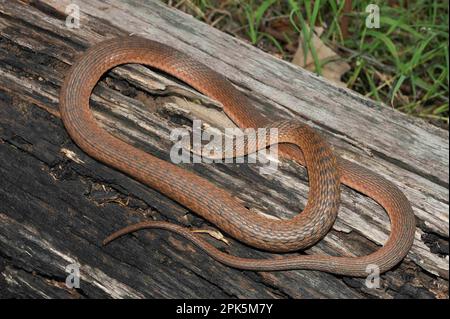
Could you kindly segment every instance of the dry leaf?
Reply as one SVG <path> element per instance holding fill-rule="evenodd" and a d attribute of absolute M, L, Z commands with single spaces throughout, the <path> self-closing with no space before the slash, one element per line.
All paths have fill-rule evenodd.
<path fill-rule="evenodd" d="M 63 148 L 59 151 L 63 154 L 68 158 L 75 162 L 79 164 L 83 164 L 84 162 L 84 161 L 80 159 L 76 153 L 68 149 L 64 148 Z"/>
<path fill-rule="evenodd" d="M 215 230 L 203 229 L 198 229 L 194 230 L 191 230 L 191 232 L 196 233 L 206 233 L 217 240 L 221 241 L 228 245 L 229 245 L 229 241 L 225 238 L 221 232 Z"/>
<path fill-rule="evenodd" d="M 341 59 L 341 57 L 323 43 L 320 38 L 323 31 L 323 27 L 315 27 L 312 35 L 311 44 L 315 47 L 318 58 L 321 62 L 331 61 L 322 66 L 322 76 L 332 81 L 341 86 L 346 86 L 345 82 L 341 82 L 341 78 L 344 73 L 350 70 L 350 65 Z M 310 51 L 307 52 L 305 62 L 305 53 L 303 49 L 303 34 L 300 34 L 299 41 L 299 45 L 292 61 L 292 63 L 311 71 L 315 70 L 314 60 Z"/>

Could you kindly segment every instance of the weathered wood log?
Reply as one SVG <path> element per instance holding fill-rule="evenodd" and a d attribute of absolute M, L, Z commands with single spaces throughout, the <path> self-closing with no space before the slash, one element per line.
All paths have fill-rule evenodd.
<path fill-rule="evenodd" d="M 84 298 L 89 297 L 206 297 L 342 298 L 392 297 L 448 298 L 448 132 L 369 100 L 352 91 L 336 87 L 322 78 L 268 55 L 238 39 L 233 38 L 159 2 L 78 0 L 81 13 L 80 29 L 67 28 L 65 10 L 72 0 L 0 1 L 0 297 L 11 296 Z M 261 113 L 273 119 L 295 118 L 307 122 L 327 138 L 340 155 L 368 167 L 396 183 L 410 200 L 417 218 L 416 241 L 407 258 L 397 267 L 381 276 L 381 289 L 368 289 L 363 279 L 347 278 L 314 271 L 260 272 L 240 271 L 221 265 L 178 236 L 162 231 L 138 232 L 102 248 L 101 242 L 109 233 L 125 225 L 148 218 L 167 220 L 196 228 L 216 228 L 172 200 L 87 156 L 69 138 L 59 117 L 58 96 L 63 78 L 71 64 L 91 45 L 104 39 L 134 33 L 163 42 L 195 57 L 223 74 L 250 98 Z M 179 127 L 190 127 L 194 118 L 200 120 L 222 129 L 232 125 L 217 103 L 163 74 L 134 64 L 111 70 L 97 86 L 92 97 L 92 105 L 96 117 L 104 128 L 128 142 L 165 160 L 169 160 L 170 130 Z M 303 208 L 307 200 L 308 186 L 305 169 L 293 162 L 282 161 L 276 174 L 268 176 L 258 174 L 259 165 L 191 164 L 184 166 L 229 191 L 257 213 L 269 214 L 277 218 L 290 218 Z M 319 243 L 305 252 L 309 254 L 363 255 L 375 250 L 385 241 L 389 232 L 389 221 L 383 210 L 371 200 L 344 187 L 338 220 L 332 231 Z M 210 242 L 225 251 L 242 256 L 264 258 L 274 255 L 250 248 L 228 237 L 229 245 L 203 235 Z M 79 264 L 81 273 L 81 288 L 71 289 L 65 285 L 68 264 Z"/>

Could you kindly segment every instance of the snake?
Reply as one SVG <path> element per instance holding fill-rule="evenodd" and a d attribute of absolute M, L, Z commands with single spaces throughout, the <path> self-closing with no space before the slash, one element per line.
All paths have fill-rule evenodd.
<path fill-rule="evenodd" d="M 415 218 L 410 202 L 394 183 L 362 166 L 338 156 L 324 138 L 314 129 L 298 120 L 285 120 L 277 121 L 269 119 L 256 110 L 247 96 L 231 83 L 227 78 L 189 55 L 163 43 L 135 35 L 130 35 L 104 40 L 88 48 L 70 67 L 64 79 L 60 93 L 60 110 L 62 121 L 70 137 L 82 150 L 95 159 L 125 174 L 165 195 L 215 225 L 221 230 L 245 245 L 277 254 L 272 258 L 251 258 L 236 256 L 220 250 L 189 228 L 166 221 L 147 220 L 122 228 L 106 238 L 102 244 L 106 244 L 123 235 L 145 228 L 164 229 L 184 237 L 220 263 L 239 269 L 258 271 L 313 270 L 354 277 L 366 277 L 370 267 L 376 267 L 380 273 L 386 272 L 398 264 L 407 255 L 413 244 L 415 233 Z M 293 160 L 306 167 L 309 186 L 307 202 L 303 211 L 290 219 L 274 219 L 254 212 L 229 192 L 210 181 L 182 167 L 148 153 L 114 136 L 98 124 L 90 108 L 90 97 L 94 88 L 104 74 L 114 67 L 130 63 L 141 64 L 173 76 L 203 94 L 221 103 L 225 113 L 239 128 L 277 128 L 279 133 L 278 150 L 280 157 Z M 340 195 L 342 184 L 372 199 L 384 208 L 390 219 L 390 233 L 384 244 L 365 256 L 334 256 L 323 254 L 283 254 L 308 248 L 324 237 L 330 230 L 336 219 L 340 203 Z"/>

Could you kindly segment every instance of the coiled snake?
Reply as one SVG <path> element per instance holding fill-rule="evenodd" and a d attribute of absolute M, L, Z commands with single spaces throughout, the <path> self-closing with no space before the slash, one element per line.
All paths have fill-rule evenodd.
<path fill-rule="evenodd" d="M 370 197 L 384 207 L 391 220 L 391 233 L 385 245 L 369 255 L 360 257 L 340 257 L 321 255 L 286 256 L 275 259 L 251 259 L 232 256 L 217 249 L 184 227 L 161 221 L 147 221 L 126 227 L 107 238 L 106 243 L 124 234 L 143 228 L 156 228 L 170 230 L 188 239 L 218 261 L 236 268 L 261 271 L 300 269 L 310 269 L 350 276 L 367 276 L 367 266 L 372 264 L 378 266 L 381 272 L 388 270 L 402 260 L 412 246 L 415 230 L 415 219 L 409 201 L 397 187 L 382 177 L 360 166 L 335 156 L 326 142 L 308 126 L 294 121 L 270 123 L 253 109 L 246 97 L 221 75 L 183 53 L 160 43 L 134 36 L 129 36 L 105 41 L 91 47 L 69 70 L 62 87 L 60 97 L 60 110 L 65 127 L 74 141 L 89 155 L 127 174 L 173 199 L 209 221 L 236 239 L 255 247 L 275 252 L 284 252 L 298 250 L 314 244 L 326 234 L 334 223 L 338 211 L 340 182 Z M 225 112 L 235 124 L 242 128 L 276 127 L 279 131 L 279 152 L 281 156 L 293 159 L 307 167 L 310 187 L 307 204 L 303 212 L 290 220 L 272 220 L 251 212 L 227 192 L 197 175 L 142 151 L 109 134 L 97 124 L 89 107 L 89 100 L 93 89 L 103 74 L 111 68 L 125 63 L 135 63 L 147 65 L 171 74 L 201 92 L 222 103 Z"/>

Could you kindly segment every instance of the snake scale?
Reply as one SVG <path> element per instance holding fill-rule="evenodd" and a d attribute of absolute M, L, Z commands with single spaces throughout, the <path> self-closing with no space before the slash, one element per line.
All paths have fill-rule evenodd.
<path fill-rule="evenodd" d="M 318 255 L 293 255 L 272 259 L 255 259 L 238 257 L 222 252 L 196 235 L 187 228 L 163 221 L 145 221 L 120 230 L 108 237 L 104 243 L 130 232 L 145 228 L 156 228 L 172 231 L 188 239 L 218 261 L 235 268 L 259 271 L 270 271 L 300 269 L 318 270 L 348 276 L 367 276 L 367 266 L 376 265 L 382 273 L 389 270 L 403 259 L 412 246 L 415 230 L 415 220 L 410 203 L 404 195 L 393 183 L 363 167 L 336 156 L 324 139 L 308 126 L 296 121 L 270 122 L 256 111 L 246 97 L 235 88 L 226 78 L 187 55 L 161 43 L 135 36 L 128 36 L 104 41 L 93 46 L 74 63 L 65 78 L 60 95 L 60 107 L 62 119 L 70 136 L 87 154 L 151 187 L 171 198 L 209 221 L 236 239 L 254 247 L 274 252 L 285 252 L 298 250 L 310 246 L 326 235 L 335 221 L 340 200 L 340 183 L 344 184 L 376 201 L 386 210 L 391 222 L 391 233 L 384 245 L 369 255 L 358 257 Z M 226 115 L 241 128 L 277 127 L 279 131 L 279 153 L 282 157 L 292 159 L 307 167 L 310 186 L 307 205 L 302 213 L 289 220 L 275 220 L 253 213 L 226 191 L 197 175 L 136 148 L 113 136 L 98 125 L 89 107 L 89 100 L 93 89 L 103 74 L 113 67 L 129 63 L 143 64 L 163 71 L 183 81 L 202 93 L 222 103 Z"/>

